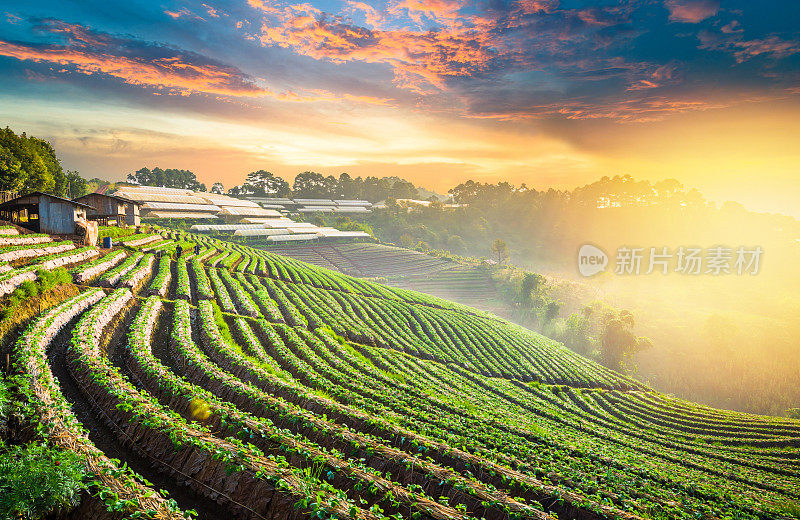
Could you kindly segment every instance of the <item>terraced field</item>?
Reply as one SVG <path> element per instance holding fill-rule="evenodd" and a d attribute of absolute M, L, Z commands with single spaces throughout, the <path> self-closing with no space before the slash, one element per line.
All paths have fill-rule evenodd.
<path fill-rule="evenodd" d="M 72 518 L 182 518 L 196 513 L 200 518 L 484 519 L 792 518 L 800 509 L 800 422 L 710 409 L 663 395 L 581 357 L 547 339 L 475 309 L 404 289 L 382 286 L 276 254 L 197 236 L 198 250 L 175 260 L 149 252 L 174 247 L 167 239 L 133 237 L 125 248 L 101 256 L 61 258 L 77 251 L 25 253 L 13 242 L 0 247 L 17 256 L 1 275 L 13 291 L 14 279 L 53 259 L 71 268 L 81 293 L 41 312 L 21 334 L 11 355 L 12 368 L 44 440 L 80 454 L 96 477 L 94 494 L 86 498 Z"/>
<path fill-rule="evenodd" d="M 342 243 L 326 244 L 289 244 L 269 247 L 268 251 L 354 276 L 366 278 L 381 278 L 386 285 L 427 293 L 443 299 L 453 300 L 475 308 L 502 316 L 508 313 L 507 305 L 500 298 L 490 277 L 477 267 L 455 263 L 412 250 L 379 244 L 367 243 L 348 244 Z"/>

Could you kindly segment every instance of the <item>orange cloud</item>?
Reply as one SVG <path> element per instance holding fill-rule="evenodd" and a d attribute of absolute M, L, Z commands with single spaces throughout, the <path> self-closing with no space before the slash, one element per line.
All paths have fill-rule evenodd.
<path fill-rule="evenodd" d="M 774 58 L 778 59 L 787 57 L 793 54 L 800 52 L 800 43 L 792 41 L 782 40 L 775 35 L 766 39 L 742 41 L 735 42 L 733 45 L 739 49 L 734 54 L 736 58 L 737 62 L 742 62 L 750 58 L 761 55 L 769 55 Z"/>
<path fill-rule="evenodd" d="M 268 92 L 249 81 L 240 73 L 234 69 L 208 64 L 196 64 L 185 61 L 179 56 L 145 59 L 116 55 L 84 49 L 53 45 L 49 46 L 35 46 L 13 43 L 0 40 L 0 55 L 22 60 L 51 63 L 63 66 L 73 66 L 80 72 L 88 74 L 101 73 L 120 79 L 129 84 L 172 90 L 178 93 L 203 93 L 230 96 L 261 96 Z"/>
<path fill-rule="evenodd" d="M 70 45 L 33 45 L 0 40 L 0 55 L 37 63 L 47 63 L 60 66 L 59 73 L 67 73 L 74 71 L 84 74 L 102 74 L 119 79 L 128 84 L 156 89 L 155 95 L 168 94 L 189 95 L 195 93 L 248 98 L 269 97 L 280 101 L 298 103 L 345 101 L 356 104 L 390 105 L 393 100 L 365 95 L 351 94 L 337 94 L 323 90 L 307 91 L 303 95 L 291 91 L 277 92 L 256 84 L 245 74 L 237 68 L 211 62 L 202 56 L 128 39 L 120 39 L 107 34 L 97 33 L 85 27 L 50 19 L 42 28 L 52 33 L 66 35 Z M 299 21 L 300 26 L 309 22 Z"/>
<path fill-rule="evenodd" d="M 364 2 L 351 0 L 347 0 L 346 3 L 349 7 L 351 12 L 362 11 L 364 15 L 367 24 L 374 28 L 380 27 L 385 21 L 385 17 L 372 6 Z"/>
<path fill-rule="evenodd" d="M 533 14 L 541 12 L 546 13 L 551 13 L 557 8 L 559 3 L 558 0 L 520 0 L 519 5 L 524 14 Z"/>
<path fill-rule="evenodd" d="M 719 9 L 719 2 L 715 0 L 668 0 L 664 4 L 670 12 L 669 20 L 672 21 L 696 24 L 716 14 Z"/>
<path fill-rule="evenodd" d="M 470 76 L 486 69 L 494 57 L 488 33 L 478 28 L 456 27 L 443 29 L 439 31 L 418 31 L 407 29 L 382 30 L 360 27 L 335 19 L 331 20 L 316 9 L 304 4 L 286 7 L 278 13 L 275 23 L 264 22 L 260 39 L 262 45 L 276 45 L 293 49 L 300 54 L 317 59 L 326 59 L 336 63 L 355 61 L 391 64 L 395 73 L 395 85 L 423 94 L 425 83 L 442 90 L 446 89 L 445 78 Z M 427 9 L 442 14 L 452 13 L 456 5 L 447 2 L 423 4 L 413 0 L 413 9 Z"/>

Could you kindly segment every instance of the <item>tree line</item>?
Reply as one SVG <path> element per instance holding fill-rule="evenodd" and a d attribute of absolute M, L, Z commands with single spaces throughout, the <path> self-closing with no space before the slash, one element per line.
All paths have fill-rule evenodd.
<path fill-rule="evenodd" d="M 258 170 L 248 174 L 244 182 L 227 190 L 227 194 L 234 196 L 248 196 L 282 198 L 339 199 L 358 199 L 376 202 L 388 199 L 412 199 L 419 196 L 419 191 L 411 182 L 397 177 L 353 177 L 346 173 L 340 174 L 338 178 L 332 175 L 326 176 L 316 172 L 306 171 L 297 175 L 292 184 L 274 173 L 264 170 Z M 162 169 L 157 167 L 152 169 L 142 168 L 127 176 L 128 182 L 139 185 L 179 188 L 205 192 L 207 186 L 198 182 L 194 173 L 188 170 L 176 169 Z M 226 193 L 222 183 L 216 181 L 211 187 L 210 192 L 218 194 Z"/>

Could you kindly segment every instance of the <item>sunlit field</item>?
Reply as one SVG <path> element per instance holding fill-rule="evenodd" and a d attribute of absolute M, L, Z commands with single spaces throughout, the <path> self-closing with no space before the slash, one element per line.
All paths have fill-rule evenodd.
<path fill-rule="evenodd" d="M 800 517 L 800 5 L 792 0 L 505 0 L 341 0 L 136 0 L 121 2 L 6 2 L 0 9 L 0 520 L 788 520 Z"/>

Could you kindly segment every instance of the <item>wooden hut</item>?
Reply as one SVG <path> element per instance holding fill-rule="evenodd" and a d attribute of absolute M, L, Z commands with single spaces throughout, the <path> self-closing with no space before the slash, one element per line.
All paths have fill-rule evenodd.
<path fill-rule="evenodd" d="M 57 234 L 75 234 L 75 225 L 78 220 L 87 218 L 87 211 L 93 208 L 87 204 L 40 192 L 32 192 L 0 204 L 0 219 L 6 220 L 40 233 Z"/>
<path fill-rule="evenodd" d="M 75 199 L 75 201 L 87 204 L 94 208 L 87 213 L 90 220 L 96 221 L 101 225 L 108 225 L 112 222 L 115 222 L 117 226 L 129 225 L 136 226 L 140 225 L 139 209 L 142 203 L 127 198 L 114 195 L 95 193 L 91 193 Z"/>

